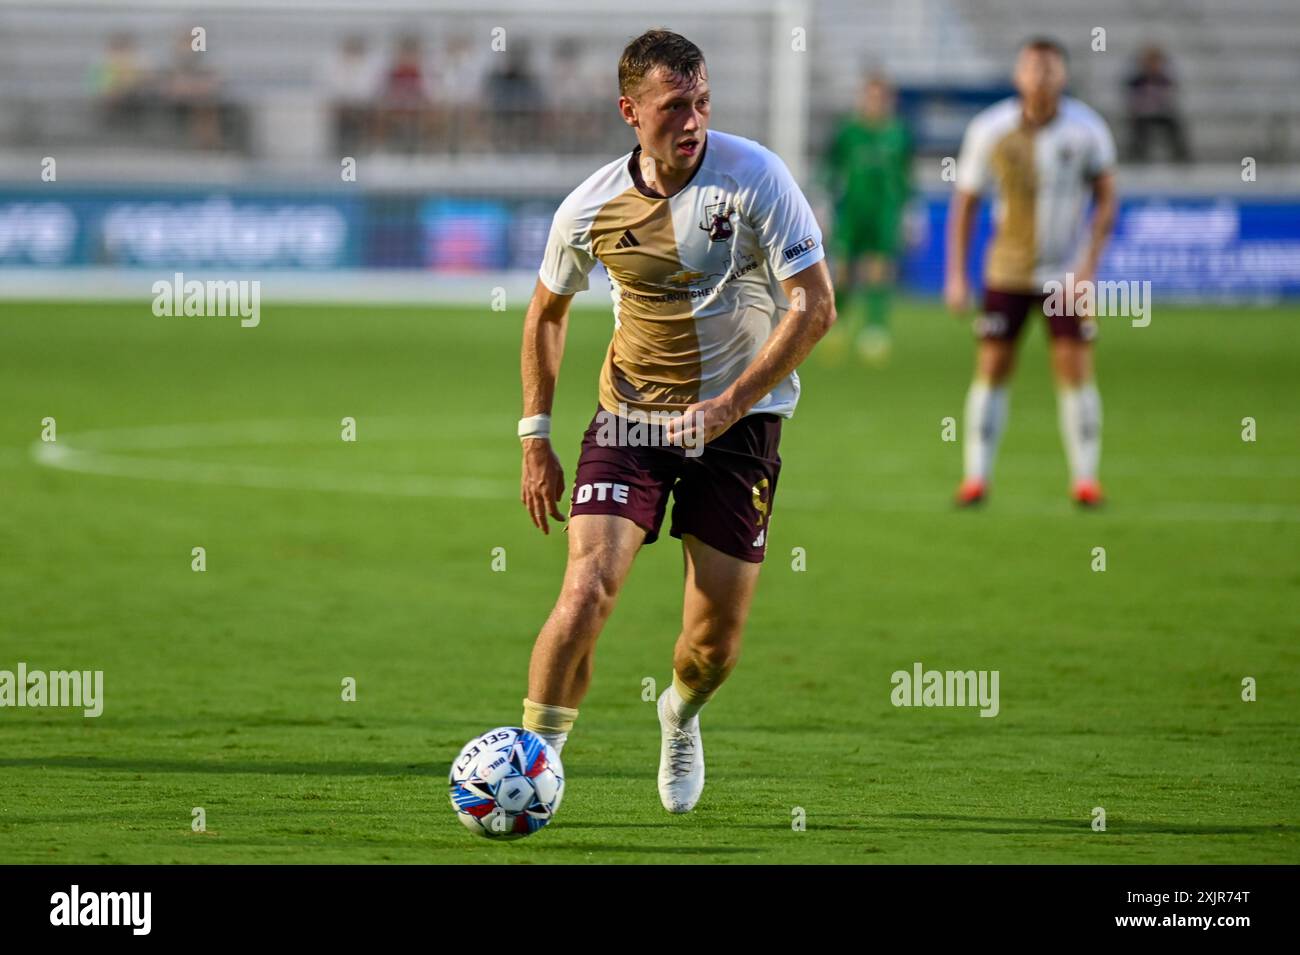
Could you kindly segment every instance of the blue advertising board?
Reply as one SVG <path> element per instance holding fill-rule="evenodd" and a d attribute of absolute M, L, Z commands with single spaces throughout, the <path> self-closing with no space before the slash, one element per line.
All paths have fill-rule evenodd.
<path fill-rule="evenodd" d="M 1104 281 L 1150 281 L 1154 293 L 1187 300 L 1277 299 L 1300 296 L 1300 201 L 1292 199 L 1249 201 L 1227 198 L 1126 197 L 1121 203 L 1114 232 L 1096 277 Z M 947 198 L 930 197 L 922 199 L 909 218 L 909 240 L 901 270 L 903 284 L 911 291 L 937 295 L 942 289 Z M 983 203 L 972 245 L 972 262 L 980 264 L 991 232 L 990 203 Z"/>
<path fill-rule="evenodd" d="M 411 269 L 458 274 L 502 271 L 535 272 L 541 259 L 554 210 L 559 201 L 443 197 L 424 193 L 352 196 L 329 192 L 232 190 L 61 189 L 55 190 L 0 190 L 0 267 L 52 269 L 81 266 L 319 270 L 358 268 Z M 1155 293 L 1187 300 L 1265 300 L 1300 297 L 1300 199 L 1179 198 L 1133 195 L 1125 197 L 1098 276 L 1100 280 L 1149 280 Z M 939 294 L 942 285 L 947 197 L 930 195 L 919 198 L 908 216 L 908 241 L 900 267 L 903 287 L 918 294 Z M 989 202 L 981 210 L 973 246 L 972 273 L 976 275 L 991 228 Z"/>
<path fill-rule="evenodd" d="M 69 266 L 280 268 L 319 270 L 359 265 L 359 225 L 361 200 L 327 194 L 188 191 L 60 190 L 56 192 L 0 192 L 0 266 L 52 267 Z"/>

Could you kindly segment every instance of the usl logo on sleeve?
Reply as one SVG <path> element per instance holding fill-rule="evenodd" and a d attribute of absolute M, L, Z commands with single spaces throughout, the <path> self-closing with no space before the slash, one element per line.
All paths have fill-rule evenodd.
<path fill-rule="evenodd" d="M 792 261 L 802 256 L 813 249 L 817 247 L 817 242 L 812 236 L 808 236 L 783 250 L 783 256 L 787 262 Z"/>

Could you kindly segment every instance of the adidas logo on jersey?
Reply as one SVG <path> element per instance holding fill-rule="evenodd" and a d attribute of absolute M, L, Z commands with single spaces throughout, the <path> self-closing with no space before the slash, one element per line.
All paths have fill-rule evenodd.
<path fill-rule="evenodd" d="M 639 246 L 640 242 L 636 238 L 630 229 L 627 229 L 614 247 L 618 249 L 624 249 Z"/>

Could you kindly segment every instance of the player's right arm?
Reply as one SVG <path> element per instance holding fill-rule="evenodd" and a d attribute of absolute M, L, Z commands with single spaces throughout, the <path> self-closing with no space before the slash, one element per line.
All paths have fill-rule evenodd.
<path fill-rule="evenodd" d="M 588 288 L 588 276 L 597 261 L 592 253 L 588 219 L 583 213 L 583 194 L 577 190 L 556 210 L 536 284 L 525 318 L 521 355 L 521 371 L 524 419 L 543 414 L 546 437 L 529 437 L 522 440 L 521 498 L 535 526 L 545 534 L 549 534 L 548 515 L 558 521 L 565 521 L 558 507 L 565 485 L 563 471 L 549 439 L 549 420 L 564 347 L 570 303 L 576 293 Z"/>
<path fill-rule="evenodd" d="M 989 128 L 989 112 L 985 111 L 972 119 L 965 132 L 957 162 L 955 188 L 950 204 L 947 221 L 944 293 L 945 303 L 952 312 L 960 316 L 969 307 L 970 293 L 968 270 L 970 240 L 979 204 L 979 197 L 987 184 L 992 140 Z"/>
<path fill-rule="evenodd" d="M 521 372 L 524 419 L 541 414 L 550 415 L 565 343 L 569 308 L 574 294 L 560 294 L 549 289 L 539 278 L 525 316 L 521 354 Z M 534 524 L 545 534 L 549 534 L 548 515 L 561 523 L 565 519 L 557 507 L 565 489 L 563 469 L 548 437 L 530 437 L 522 440 L 521 502 L 525 505 Z"/>
<path fill-rule="evenodd" d="M 970 285 L 967 274 L 970 240 L 979 202 L 979 196 L 959 189 L 954 191 L 950 204 L 947 221 L 944 296 L 945 304 L 954 314 L 961 315 L 969 308 L 970 294 Z"/>

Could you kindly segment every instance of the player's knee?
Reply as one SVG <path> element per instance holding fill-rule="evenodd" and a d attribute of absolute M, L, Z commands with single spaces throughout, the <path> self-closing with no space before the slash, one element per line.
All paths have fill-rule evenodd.
<path fill-rule="evenodd" d="M 689 656 L 704 674 L 724 674 L 734 666 L 738 658 L 744 621 L 727 616 L 723 616 L 697 622 L 686 629 Z"/>
<path fill-rule="evenodd" d="M 1089 376 L 1087 356 L 1083 346 L 1078 346 L 1071 342 L 1055 345 L 1052 355 L 1053 372 L 1058 385 L 1072 388 L 1079 387 L 1086 383 Z"/>
<path fill-rule="evenodd" d="M 981 356 L 977 376 L 995 386 L 1004 384 L 1011 376 L 1014 369 L 1014 351 L 991 350 Z"/>
<path fill-rule="evenodd" d="M 600 624 L 611 614 L 617 598 L 620 582 L 610 574 L 598 572 L 573 574 L 566 582 L 560 597 L 560 609 L 567 616 L 576 621 L 588 621 Z"/>

